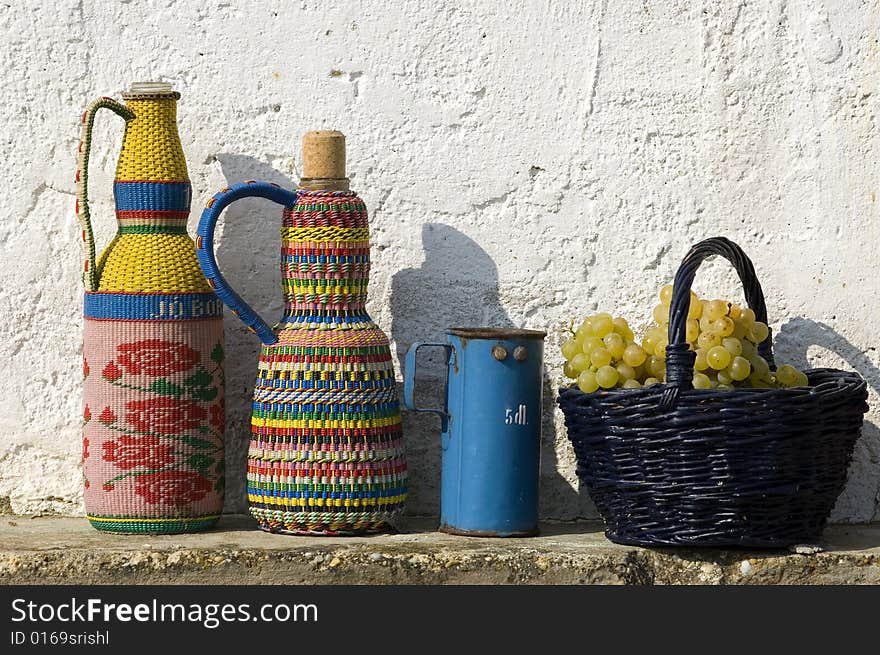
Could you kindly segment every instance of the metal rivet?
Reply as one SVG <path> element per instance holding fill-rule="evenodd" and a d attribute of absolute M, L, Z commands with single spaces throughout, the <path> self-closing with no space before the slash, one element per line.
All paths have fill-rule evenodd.
<path fill-rule="evenodd" d="M 514 349 L 513 354 L 515 359 L 521 362 L 526 360 L 528 355 L 527 348 L 523 346 L 519 346 Z"/>
<path fill-rule="evenodd" d="M 499 344 L 493 347 L 492 351 L 492 355 L 496 360 L 501 361 L 506 360 L 508 353 L 505 347 Z"/>

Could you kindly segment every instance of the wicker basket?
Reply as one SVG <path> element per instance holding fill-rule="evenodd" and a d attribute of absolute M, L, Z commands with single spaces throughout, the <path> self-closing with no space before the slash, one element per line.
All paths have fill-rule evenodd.
<path fill-rule="evenodd" d="M 817 541 L 846 480 L 847 470 L 867 406 L 866 383 L 858 374 L 830 369 L 806 370 L 810 386 L 786 389 L 693 390 L 692 385 L 694 354 L 684 339 L 691 287 L 696 270 L 705 258 L 719 254 L 733 263 L 745 288 L 746 299 L 759 321 L 766 322 L 766 306 L 751 262 L 737 245 L 722 237 L 701 241 L 686 255 L 676 275 L 670 311 L 667 383 L 639 389 L 602 391 L 586 394 L 575 388 L 562 388 L 558 399 L 578 462 L 578 473 L 605 521 L 607 538 L 618 543 L 649 546 L 663 545 L 776 547 Z M 758 349 L 774 369 L 770 337 Z"/>

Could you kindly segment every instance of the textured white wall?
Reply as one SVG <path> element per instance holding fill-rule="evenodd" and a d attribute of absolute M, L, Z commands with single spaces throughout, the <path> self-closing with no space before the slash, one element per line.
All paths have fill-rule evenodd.
<path fill-rule="evenodd" d="M 118 95 L 131 81 L 161 78 L 181 90 L 180 128 L 194 186 L 195 208 L 226 183 L 262 177 L 290 186 L 298 177 L 300 136 L 308 129 L 337 128 L 348 134 L 350 176 L 371 210 L 374 265 L 369 310 L 402 352 L 414 340 L 435 338 L 449 324 L 508 324 L 547 328 L 549 378 L 543 473 L 544 516 L 570 518 L 593 513 L 573 474 L 573 457 L 551 400 L 560 376 L 559 337 L 568 320 L 601 307 L 645 326 L 656 290 L 669 279 L 688 246 L 706 236 L 725 234 L 747 248 L 761 274 L 782 361 L 855 368 L 870 381 L 873 407 L 879 406 L 877 268 L 878 97 L 880 9 L 872 0 L 639 0 L 582 2 L 394 0 L 379 3 L 338 0 L 292 2 L 126 2 L 28 0 L 1 7 L 0 144 L 4 147 L 7 188 L 0 198 L 0 298 L 5 316 L 0 328 L 0 509 L 80 513 L 80 244 L 73 206 L 75 155 L 81 110 L 96 95 Z M 277 211 L 255 201 L 227 212 L 218 255 L 229 279 L 269 317 L 279 314 Z M 257 340 L 230 316 L 227 325 L 231 465 L 229 509 L 240 509 L 250 387 L 256 363 Z M 876 408 L 870 415 L 834 519 L 862 521 L 878 517 L 880 433 Z M 440 442 L 435 418 L 406 415 L 415 513 L 437 511 Z M 123 125 L 109 113 L 99 118 L 91 174 L 99 244 L 106 244 L 113 231 L 111 183 Z M 740 294 L 728 269 L 716 262 L 699 273 L 698 292 Z"/>

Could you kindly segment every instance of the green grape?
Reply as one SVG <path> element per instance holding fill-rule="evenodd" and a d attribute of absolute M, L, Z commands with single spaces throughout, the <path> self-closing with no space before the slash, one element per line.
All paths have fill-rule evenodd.
<path fill-rule="evenodd" d="M 581 342 L 592 334 L 592 326 L 591 322 L 589 318 L 586 318 L 577 329 L 575 333 L 575 338 Z"/>
<path fill-rule="evenodd" d="M 687 317 L 689 319 L 698 319 L 701 317 L 703 309 L 702 303 L 693 291 L 691 291 L 690 296 L 690 303 L 688 312 Z"/>
<path fill-rule="evenodd" d="M 711 331 L 712 321 L 706 316 L 704 316 L 699 319 L 699 326 L 701 332 L 707 332 Z"/>
<path fill-rule="evenodd" d="M 567 378 L 574 379 L 578 377 L 579 373 L 572 365 L 570 361 L 566 361 L 563 366 L 563 373 Z"/>
<path fill-rule="evenodd" d="M 645 379 L 643 383 L 643 387 L 647 387 L 661 383 L 659 379 L 655 377 L 649 377 Z"/>
<path fill-rule="evenodd" d="M 648 370 L 654 377 L 661 378 L 665 377 L 665 361 L 662 359 L 655 356 L 649 356 L 646 363 Z"/>
<path fill-rule="evenodd" d="M 700 333 L 700 326 L 699 322 L 695 319 L 688 319 L 686 323 L 686 341 L 691 343 L 695 343 Z"/>
<path fill-rule="evenodd" d="M 636 378 L 636 373 L 633 367 L 623 362 L 617 364 L 615 368 L 617 370 L 621 380 L 631 380 Z"/>
<path fill-rule="evenodd" d="M 697 371 L 701 371 L 706 370 L 709 366 L 707 359 L 707 350 L 700 348 L 696 350 L 696 354 L 694 367 Z"/>
<path fill-rule="evenodd" d="M 577 353 L 570 361 L 571 366 L 573 370 L 579 373 L 586 370 L 590 367 L 590 357 L 583 353 Z"/>
<path fill-rule="evenodd" d="M 801 371 L 797 371 L 797 377 L 796 386 L 801 387 L 810 385 L 808 377 L 805 373 Z"/>
<path fill-rule="evenodd" d="M 669 320 L 669 306 L 661 304 L 654 307 L 653 314 L 654 320 L 660 325 L 668 324 Z"/>
<path fill-rule="evenodd" d="M 733 320 L 726 316 L 723 316 L 712 323 L 712 331 L 722 337 L 730 336 L 734 330 L 734 324 Z"/>
<path fill-rule="evenodd" d="M 741 319 L 745 326 L 746 330 L 750 330 L 752 326 L 756 320 L 756 316 L 754 311 L 750 308 L 746 308 L 742 310 Z"/>
<path fill-rule="evenodd" d="M 603 347 L 594 349 L 589 357 L 592 365 L 598 368 L 606 366 L 610 364 L 612 357 L 610 352 Z"/>
<path fill-rule="evenodd" d="M 609 320 L 613 320 L 613 318 L 611 314 L 607 312 L 600 312 L 591 317 L 594 320 L 598 318 L 606 319 Z"/>
<path fill-rule="evenodd" d="M 699 336 L 697 342 L 698 347 L 707 351 L 715 347 L 720 347 L 721 339 L 716 333 L 709 331 L 711 332 L 702 332 Z"/>
<path fill-rule="evenodd" d="M 779 367 L 776 372 L 777 381 L 785 387 L 795 387 L 798 379 L 798 371 L 791 365 L 786 364 Z"/>
<path fill-rule="evenodd" d="M 735 356 L 729 367 L 730 375 L 734 381 L 742 381 L 749 377 L 751 370 L 751 365 L 746 357 L 739 356 Z"/>
<path fill-rule="evenodd" d="M 635 343 L 630 343 L 625 349 L 623 355 L 623 361 L 630 366 L 637 367 L 644 363 L 647 357 L 647 354 L 644 349 Z"/>
<path fill-rule="evenodd" d="M 619 374 L 617 370 L 609 365 L 604 365 L 598 369 L 595 375 L 596 380 L 601 387 L 605 389 L 613 388 L 617 383 L 619 378 Z"/>
<path fill-rule="evenodd" d="M 716 299 L 705 303 L 703 315 L 707 317 L 710 321 L 714 321 L 726 315 L 728 311 L 728 303 L 723 300 Z"/>
<path fill-rule="evenodd" d="M 752 325 L 751 334 L 754 338 L 752 340 L 758 345 L 768 338 L 769 334 L 769 328 L 765 323 L 757 321 Z"/>
<path fill-rule="evenodd" d="M 642 385 L 635 379 L 626 379 L 623 384 L 622 387 L 626 389 L 632 389 L 641 388 Z"/>
<path fill-rule="evenodd" d="M 741 341 L 742 352 L 741 354 L 748 359 L 749 358 L 757 354 L 757 350 L 754 344 L 747 340 Z"/>
<path fill-rule="evenodd" d="M 581 350 L 580 345 L 578 341 L 574 339 L 568 339 L 563 343 L 561 347 L 561 351 L 565 359 L 569 360 L 577 354 Z"/>
<path fill-rule="evenodd" d="M 765 379 L 769 376 L 770 370 L 769 365 L 765 359 L 761 356 L 756 354 L 748 358 L 748 359 L 752 367 L 752 375 L 753 375 L 761 379 Z"/>
<path fill-rule="evenodd" d="M 592 325 L 592 334 L 598 337 L 603 338 L 613 330 L 613 325 L 612 318 L 607 314 L 600 314 L 593 317 L 591 321 Z"/>
<path fill-rule="evenodd" d="M 645 334 L 645 338 L 648 339 L 656 346 L 656 343 L 665 337 L 668 331 L 662 327 L 655 325 L 647 330 Z"/>
<path fill-rule="evenodd" d="M 668 337 L 664 335 L 660 340 L 656 343 L 654 352 L 655 356 L 665 360 L 666 356 L 666 349 L 668 345 Z"/>
<path fill-rule="evenodd" d="M 613 319 L 613 331 L 622 336 L 625 342 L 629 342 L 634 340 L 634 335 L 627 322 L 624 318 L 620 317 Z"/>
<path fill-rule="evenodd" d="M 693 380 L 693 387 L 696 389 L 711 389 L 711 382 L 708 376 L 702 373 L 694 373 Z"/>
<path fill-rule="evenodd" d="M 754 388 L 769 388 L 769 385 L 767 381 L 753 372 L 748 379 L 750 385 Z"/>
<path fill-rule="evenodd" d="M 719 382 L 716 387 L 717 389 L 724 390 L 731 390 L 735 388 L 731 385 L 726 383 L 721 383 Z"/>
<path fill-rule="evenodd" d="M 604 337 L 603 342 L 604 342 L 604 346 L 609 352 L 613 358 L 618 360 L 621 359 L 626 348 L 626 344 L 623 337 L 616 333 L 612 332 Z"/>
<path fill-rule="evenodd" d="M 587 370 L 580 373 L 577 379 L 578 386 L 581 391 L 585 393 L 594 393 L 599 387 L 596 374 L 589 370 Z"/>
<path fill-rule="evenodd" d="M 728 316 L 735 321 L 740 320 L 742 313 L 742 308 L 737 304 L 731 304 L 728 312 Z"/>
<path fill-rule="evenodd" d="M 731 355 L 735 357 L 742 354 L 743 347 L 739 339 L 732 337 L 724 337 L 721 342 L 722 347 L 723 347 L 731 353 Z"/>
<path fill-rule="evenodd" d="M 707 351 L 707 360 L 711 368 L 717 371 L 724 369 L 730 364 L 731 358 L 731 353 L 721 346 L 715 346 Z"/>
<path fill-rule="evenodd" d="M 741 320 L 734 320 L 734 327 L 731 336 L 742 341 L 745 337 L 749 333 L 744 324 Z"/>
<path fill-rule="evenodd" d="M 588 336 L 581 342 L 581 346 L 582 350 L 585 354 L 589 355 L 598 348 L 604 347 L 604 343 L 599 337 L 593 336 Z"/>
<path fill-rule="evenodd" d="M 732 384 L 733 380 L 729 372 L 729 369 L 724 369 L 718 371 L 716 378 L 719 384 L 723 384 L 728 385 Z"/>
<path fill-rule="evenodd" d="M 671 300 L 673 292 L 673 285 L 667 284 L 661 288 L 659 296 L 661 303 L 667 306 L 671 304 Z"/>

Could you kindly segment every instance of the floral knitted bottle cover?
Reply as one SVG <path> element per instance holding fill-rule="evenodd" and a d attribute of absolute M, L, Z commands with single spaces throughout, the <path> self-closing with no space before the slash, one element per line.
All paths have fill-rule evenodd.
<path fill-rule="evenodd" d="M 186 226 L 190 205 L 191 188 L 176 125 L 177 94 L 166 84 L 141 83 L 123 95 L 127 106 L 105 97 L 93 102 L 84 114 L 79 166 L 77 209 L 86 250 L 83 353 L 84 388 L 83 439 L 84 497 L 88 519 L 96 529 L 127 533 L 176 533 L 207 529 L 216 523 L 222 510 L 224 490 L 224 392 L 222 306 L 202 274 Z M 127 121 L 114 187 L 118 231 L 96 262 L 87 195 L 88 163 L 94 117 L 99 108 L 109 108 Z"/>

